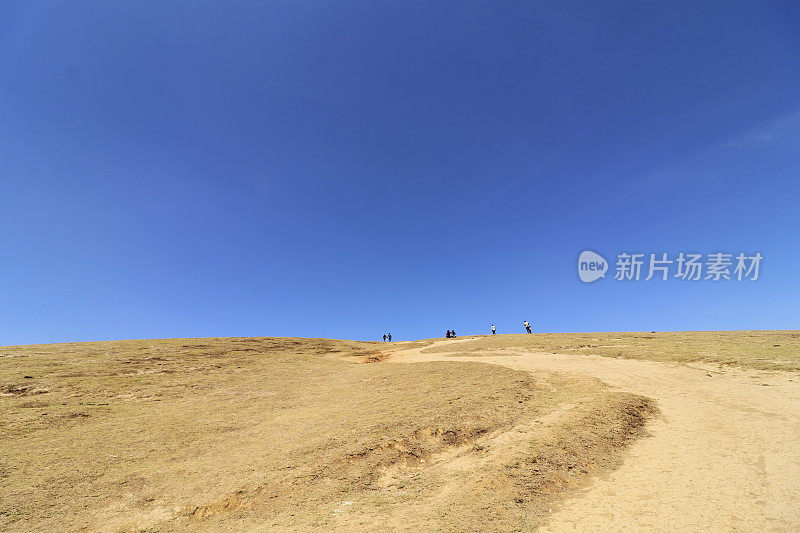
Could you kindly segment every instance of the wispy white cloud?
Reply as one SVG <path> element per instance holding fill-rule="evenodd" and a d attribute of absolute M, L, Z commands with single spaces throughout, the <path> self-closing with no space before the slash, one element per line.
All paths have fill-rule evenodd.
<path fill-rule="evenodd" d="M 755 128 L 741 132 L 733 136 L 719 145 L 720 148 L 734 148 L 747 147 L 756 145 L 781 141 L 782 142 L 800 143 L 800 112 L 794 112 L 780 118 L 772 120 L 762 124 Z"/>

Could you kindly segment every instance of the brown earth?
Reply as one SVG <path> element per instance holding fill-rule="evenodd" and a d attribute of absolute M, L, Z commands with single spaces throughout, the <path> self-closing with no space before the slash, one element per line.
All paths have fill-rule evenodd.
<path fill-rule="evenodd" d="M 800 531 L 800 402 L 800 373 L 779 370 L 800 368 L 799 332 L 715 332 L 643 334 L 581 334 L 515 335 L 473 338 L 400 353 L 393 361 L 414 362 L 450 359 L 481 361 L 530 372 L 554 371 L 564 375 L 597 378 L 620 390 L 654 399 L 661 415 L 647 425 L 651 437 L 634 442 L 619 469 L 594 480 L 588 488 L 566 500 L 549 518 L 542 531 Z"/>

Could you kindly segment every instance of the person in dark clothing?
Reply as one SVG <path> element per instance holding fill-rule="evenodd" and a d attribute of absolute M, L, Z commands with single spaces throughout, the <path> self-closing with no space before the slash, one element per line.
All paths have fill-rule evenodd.
<path fill-rule="evenodd" d="M 385 333 L 383 336 L 383 341 L 386 342 L 387 340 L 387 336 Z"/>
<path fill-rule="evenodd" d="M 451 332 L 451 338 L 455 338 L 456 337 L 456 333 L 453 329 Z"/>
<path fill-rule="evenodd" d="M 449 329 L 446 332 L 446 338 L 450 338 L 451 337 L 451 333 Z"/>
<path fill-rule="evenodd" d="M 387 338 L 388 336 L 388 342 L 391 342 L 392 340 L 392 335 L 389 331 Z"/>

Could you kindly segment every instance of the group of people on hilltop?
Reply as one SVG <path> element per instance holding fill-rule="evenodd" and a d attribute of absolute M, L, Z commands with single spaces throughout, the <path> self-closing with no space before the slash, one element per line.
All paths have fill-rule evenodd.
<path fill-rule="evenodd" d="M 532 326 L 526 319 L 523 323 L 525 330 L 528 334 L 532 334 Z M 456 338 L 455 330 L 447 330 L 446 334 L 446 338 Z M 497 334 L 496 326 L 492 323 L 490 327 L 492 336 Z"/>
<path fill-rule="evenodd" d="M 530 334 L 532 333 L 532 328 L 530 323 L 526 320 L 522 323 L 527 333 Z M 490 327 L 492 335 L 496 335 L 496 327 L 493 323 Z"/>
<path fill-rule="evenodd" d="M 523 321 L 523 326 L 527 334 L 532 334 L 532 326 L 527 320 Z M 456 334 L 455 330 L 447 329 L 445 336 L 447 338 L 456 338 Z M 392 342 L 392 337 L 391 333 L 387 333 L 383 335 L 383 342 Z M 491 324 L 490 329 L 492 335 L 497 335 L 497 330 L 495 325 Z"/>

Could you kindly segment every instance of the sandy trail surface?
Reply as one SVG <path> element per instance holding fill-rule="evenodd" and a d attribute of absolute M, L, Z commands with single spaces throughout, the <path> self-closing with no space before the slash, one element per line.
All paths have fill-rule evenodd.
<path fill-rule="evenodd" d="M 425 353 L 424 348 L 398 351 L 391 361 L 401 362 L 444 360 L 468 360 L 501 365 L 520 370 L 547 370 L 595 377 L 620 390 L 655 398 L 661 414 L 647 425 L 650 435 L 632 444 L 621 467 L 604 477 L 595 480 L 589 487 L 556 508 L 542 531 L 605 531 L 628 530 L 668 531 L 800 531 L 800 377 L 797 373 L 756 371 L 696 365 L 692 366 L 602 357 L 503 351 L 453 358 L 447 353 Z"/>

